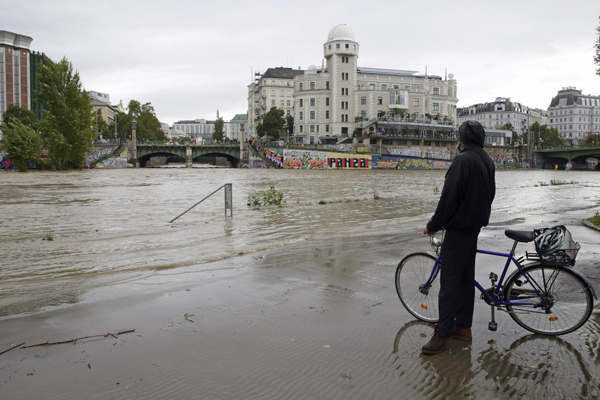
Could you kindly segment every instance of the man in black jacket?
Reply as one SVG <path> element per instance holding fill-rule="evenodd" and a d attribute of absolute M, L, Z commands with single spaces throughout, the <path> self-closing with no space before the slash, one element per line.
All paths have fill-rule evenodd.
<path fill-rule="evenodd" d="M 476 121 L 466 121 L 459 126 L 459 155 L 455 158 L 446 175 L 443 189 L 436 211 L 422 233 L 431 235 L 444 227 L 446 231 L 441 250 L 441 263 L 439 305 L 440 318 L 431 340 L 421 348 L 424 354 L 437 354 L 448 348 L 450 337 L 469 342 L 472 340 L 471 331 L 474 307 L 475 288 L 474 283 L 477 240 L 480 229 L 488 224 L 491 211 L 491 205 L 495 195 L 495 168 L 492 160 L 483 149 L 485 134 L 483 127 Z"/>

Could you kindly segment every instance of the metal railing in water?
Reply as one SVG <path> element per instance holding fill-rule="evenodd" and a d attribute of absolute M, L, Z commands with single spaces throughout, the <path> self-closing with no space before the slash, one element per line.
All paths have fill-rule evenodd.
<path fill-rule="evenodd" d="M 168 222 L 172 223 L 198 205 L 224 187 L 225 195 L 224 197 L 225 201 L 225 216 L 233 217 L 232 194 L 232 183 L 228 183 L 223 185 L 211 193 L 179 215 L 173 219 Z"/>

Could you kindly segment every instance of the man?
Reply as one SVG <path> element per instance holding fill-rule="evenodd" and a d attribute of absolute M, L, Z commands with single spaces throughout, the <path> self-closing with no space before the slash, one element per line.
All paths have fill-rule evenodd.
<path fill-rule="evenodd" d="M 466 121 L 460 125 L 458 136 L 460 142 L 459 153 L 446 173 L 444 186 L 436 211 L 422 233 L 431 235 L 444 227 L 446 231 L 441 250 L 441 263 L 439 305 L 440 318 L 431 340 L 421 348 L 424 354 L 437 354 L 448 348 L 450 337 L 469 342 L 472 340 L 471 331 L 474 307 L 475 288 L 474 284 L 475 274 L 475 261 L 478 235 L 482 227 L 488 224 L 491 211 L 491 205 L 495 195 L 495 167 L 490 157 L 483 149 L 486 134 L 483 128 L 477 121 Z"/>

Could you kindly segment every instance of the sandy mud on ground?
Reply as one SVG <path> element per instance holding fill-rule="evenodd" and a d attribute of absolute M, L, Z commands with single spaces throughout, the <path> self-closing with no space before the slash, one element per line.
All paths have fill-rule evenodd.
<path fill-rule="evenodd" d="M 87 303 L 60 310 L 0 321 L 0 351 L 22 342 L 28 345 L 133 329 L 134 333 L 79 340 L 73 343 L 14 349 L 0 356 L 0 399 L 192 399 L 438 399 L 457 398 L 480 399 L 590 399 L 600 397 L 600 350 L 598 346 L 600 315 L 596 308 L 589 322 L 580 331 L 557 338 L 528 334 L 502 312 L 497 313 L 498 331 L 487 331 L 491 311 L 482 300 L 476 302 L 473 344 L 454 342 L 450 350 L 437 356 L 422 356 L 419 347 L 427 341 L 434 327 L 415 320 L 401 305 L 394 288 L 394 272 L 399 259 L 413 251 L 428 251 L 428 239 L 413 234 L 302 243 L 266 253 L 244 256 L 233 270 L 217 262 L 212 269 L 180 275 L 178 281 L 162 291 Z M 598 232 L 576 225 L 568 227 L 583 245 L 579 263 L 596 267 L 585 272 L 598 287 L 597 254 Z M 511 244 L 503 235 L 504 226 L 493 226 L 482 232 L 480 247 L 507 250 Z M 477 279 L 484 280 L 491 269 L 499 268 L 496 262 L 483 262 L 478 265 Z M 132 292 L 139 293 L 145 281 L 132 282 Z"/>

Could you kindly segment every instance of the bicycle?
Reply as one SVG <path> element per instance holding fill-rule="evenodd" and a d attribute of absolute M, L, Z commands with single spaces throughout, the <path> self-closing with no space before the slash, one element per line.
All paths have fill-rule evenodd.
<path fill-rule="evenodd" d="M 489 330 L 496 331 L 495 310 L 506 311 L 518 325 L 532 332 L 547 335 L 561 335 L 575 331 L 587 322 L 592 312 L 594 301 L 597 297 L 595 291 L 587 277 L 573 268 L 579 244 L 573 242 L 569 231 L 563 226 L 528 231 L 506 230 L 505 235 L 514 241 L 510 254 L 478 249 L 477 253 L 506 258 L 506 262 L 500 277 L 492 271 L 489 275 L 492 287 L 485 289 L 475 280 L 475 286 L 481 293 L 481 297 L 491 308 L 491 320 L 488 325 Z M 429 238 L 435 255 L 428 252 L 411 253 L 402 259 L 397 268 L 395 277 L 396 291 L 404 307 L 415 317 L 424 322 L 437 323 L 439 318 L 438 301 L 439 293 L 440 253 L 442 241 L 434 235 Z M 541 237 L 556 228 L 561 228 L 564 235 L 559 246 L 555 246 L 547 252 L 542 251 L 537 244 Z M 515 253 L 518 244 L 534 242 L 536 253 L 527 253 L 517 259 Z M 517 269 L 507 277 L 508 270 L 512 263 Z"/>

